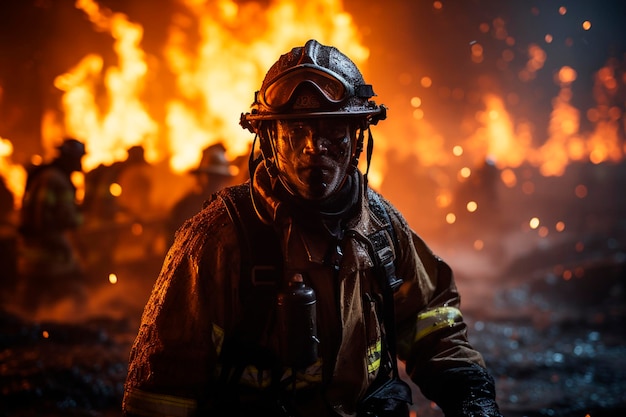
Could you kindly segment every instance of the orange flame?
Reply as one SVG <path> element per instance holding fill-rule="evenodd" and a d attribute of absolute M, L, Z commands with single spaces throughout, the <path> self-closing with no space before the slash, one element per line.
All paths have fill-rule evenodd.
<path fill-rule="evenodd" d="M 73 69 L 57 78 L 54 84 L 63 91 L 64 124 L 68 134 L 84 140 L 89 144 L 84 166 L 88 170 L 101 163 L 109 164 L 125 157 L 125 150 L 132 145 L 145 145 L 147 159 L 151 162 L 168 158 L 173 171 L 179 173 L 199 163 L 202 148 L 219 141 L 224 142 L 231 157 L 247 152 L 251 141 L 250 134 L 238 127 L 238 115 L 248 109 L 267 69 L 280 54 L 312 37 L 341 49 L 359 64 L 367 59 L 369 52 L 360 42 L 351 16 L 342 10 L 341 0 L 329 0 L 303 3 L 295 0 L 273 1 L 265 11 L 255 2 L 240 4 L 230 0 L 209 1 L 195 0 L 179 0 L 187 12 L 174 15 L 168 30 L 168 38 L 164 51 L 165 60 L 175 80 L 176 92 L 148 108 L 144 103 L 147 81 L 154 82 L 161 74 L 149 67 L 145 53 L 139 47 L 143 33 L 141 26 L 128 20 L 125 15 L 101 8 L 94 0 L 77 0 L 76 7 L 84 11 L 97 29 L 108 31 L 115 40 L 115 51 L 119 60 L 118 66 L 107 68 L 105 78 L 108 105 L 106 109 L 100 107 L 97 92 L 102 82 L 103 59 L 95 54 L 86 56 Z M 162 120 L 155 120 L 151 112 L 163 111 Z"/>
<path fill-rule="evenodd" d="M 311 37 L 336 46 L 343 50 L 357 62 L 363 62 L 368 56 L 368 50 L 359 43 L 357 33 L 350 16 L 342 10 L 340 1 L 302 2 L 287 0 L 272 2 L 266 11 L 260 10 L 260 4 L 254 2 L 239 4 L 229 0 L 213 2 L 181 0 L 198 23 L 200 38 L 193 54 L 189 54 L 190 47 L 188 19 L 181 15 L 174 16 L 165 50 L 165 55 L 171 70 L 175 75 L 179 96 L 167 102 L 167 117 L 166 121 L 173 168 L 178 171 L 197 163 L 200 157 L 198 149 L 219 141 L 227 142 L 229 155 L 237 155 L 248 152 L 251 136 L 238 126 L 238 115 L 248 109 L 253 98 L 252 93 L 258 89 L 267 70 L 280 55 L 295 45 L 302 44 Z"/>
<path fill-rule="evenodd" d="M 7 139 L 0 137 L 0 171 L 7 187 L 13 194 L 14 198 L 14 207 L 18 208 L 21 206 L 21 202 L 24 190 L 24 185 L 26 181 L 26 172 L 22 166 L 12 162 L 11 157 L 13 153 L 13 144 Z"/>
<path fill-rule="evenodd" d="M 203 147 L 223 141 L 230 157 L 247 153 L 252 137 L 238 125 L 239 114 L 247 110 L 267 70 L 279 55 L 311 38 L 336 46 L 350 57 L 363 69 L 369 55 L 351 15 L 344 11 L 341 0 L 277 0 L 270 2 L 236 2 L 232 0 L 178 0 L 182 8 L 170 19 L 162 58 L 150 56 L 140 48 L 144 29 L 123 14 L 104 9 L 94 0 L 76 0 L 76 6 L 86 14 L 96 29 L 111 34 L 118 65 L 105 68 L 103 58 L 95 53 L 85 56 L 73 69 L 55 79 L 55 85 L 64 92 L 62 99 L 65 120 L 59 124 L 52 113 L 47 113 L 43 119 L 45 141 L 59 140 L 60 132 L 87 141 L 88 151 L 84 165 L 86 169 L 124 159 L 129 146 L 144 145 L 148 162 L 167 160 L 172 171 L 180 173 L 198 164 Z M 593 163 L 622 160 L 625 152 L 618 123 L 622 116 L 620 106 L 612 103 L 623 81 L 616 78 L 614 65 L 610 64 L 596 73 L 595 97 L 598 105 L 583 114 L 572 105 L 572 85 L 578 77 L 574 68 L 564 67 L 554 77 L 561 90 L 554 99 L 548 132 L 537 132 L 531 123 L 517 120 L 507 107 L 503 94 L 485 89 L 482 94 L 483 109 L 465 120 L 460 138 L 449 138 L 439 131 L 428 113 L 421 108 L 421 99 L 413 100 L 414 118 L 405 130 L 400 121 L 382 124 L 376 131 L 377 156 L 393 150 L 416 158 L 422 167 L 434 169 L 429 173 L 440 189 L 438 205 L 443 208 L 450 204 L 450 193 L 455 177 L 447 174 L 444 168 L 457 172 L 463 167 L 474 167 L 489 159 L 502 171 L 502 179 L 509 187 L 518 184 L 513 169 L 527 163 L 537 167 L 543 175 L 562 175 L 570 162 L 588 160 Z M 517 76 L 524 82 L 532 82 L 543 68 L 548 55 L 539 45 L 531 44 L 527 50 L 527 63 Z M 388 168 L 385 158 L 373 158 L 369 177 L 372 187 L 380 186 Z M 500 18 L 494 21 L 494 36 L 510 45 L 514 43 Z M 595 124 L 594 132 L 580 132 L 582 115 Z M 437 83 L 436 77 L 422 77 L 421 86 L 427 88 Z M 483 56 L 479 46 L 470 48 L 471 57 Z M 466 150 L 457 156 L 451 144 Z M 165 65 L 155 65 L 161 58 Z"/>
<path fill-rule="evenodd" d="M 114 48 L 119 60 L 117 67 L 111 67 L 106 70 L 104 80 L 107 90 L 108 108 L 104 115 L 98 104 L 97 89 L 102 80 L 103 61 L 101 57 L 95 54 L 86 55 L 73 70 L 56 78 L 55 86 L 65 92 L 63 96 L 63 104 L 65 111 L 65 123 L 68 134 L 80 138 L 86 142 L 89 151 L 84 160 L 84 166 L 88 170 L 102 163 L 106 164 L 125 158 L 125 150 L 132 145 L 144 144 L 147 160 L 153 160 L 159 157 L 159 148 L 157 143 L 158 125 L 151 117 L 141 99 L 148 69 L 144 53 L 139 47 L 143 32 L 142 26 L 128 21 L 125 15 L 101 8 L 92 0 L 77 0 L 76 7 L 83 10 L 97 29 L 109 32 L 115 41 Z"/>

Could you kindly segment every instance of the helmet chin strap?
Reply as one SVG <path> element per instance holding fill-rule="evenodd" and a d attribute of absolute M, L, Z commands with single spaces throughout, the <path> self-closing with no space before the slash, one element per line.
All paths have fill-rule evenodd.
<path fill-rule="evenodd" d="M 257 166 L 263 158 L 262 156 L 256 159 L 255 158 L 255 147 L 258 137 L 258 133 L 255 133 L 252 143 L 248 160 L 249 177 L 252 179 Z"/>
<path fill-rule="evenodd" d="M 364 174 L 364 184 L 367 188 L 368 182 L 368 175 L 371 163 L 371 160 L 373 152 L 373 138 L 370 127 L 369 122 L 366 126 L 359 128 L 359 135 L 355 147 L 355 152 L 352 161 L 351 167 L 351 171 L 358 169 L 358 164 L 360 155 L 363 150 L 365 129 L 367 129 L 368 135 L 368 140 L 366 156 L 366 170 Z"/>
<path fill-rule="evenodd" d="M 275 162 L 277 158 L 274 143 L 274 137 L 276 133 L 274 121 L 270 123 L 267 122 L 262 124 L 257 134 L 259 137 L 262 158 L 265 162 L 266 169 L 270 177 L 274 179 L 279 175 L 279 171 Z"/>
<path fill-rule="evenodd" d="M 364 174 L 364 184 L 367 189 L 368 183 L 368 175 L 371 163 L 371 160 L 373 152 L 373 148 L 374 144 L 373 138 L 369 124 L 367 128 L 368 132 L 368 142 L 367 146 L 366 163 L 366 171 Z"/>

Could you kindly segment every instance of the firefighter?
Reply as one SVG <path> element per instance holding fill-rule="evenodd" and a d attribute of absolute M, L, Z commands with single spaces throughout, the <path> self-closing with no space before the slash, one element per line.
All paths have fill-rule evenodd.
<path fill-rule="evenodd" d="M 356 165 L 365 145 L 368 166 L 373 147 L 370 126 L 386 118 L 386 107 L 373 102 L 374 93 L 352 61 L 337 49 L 311 40 L 281 56 L 268 71 L 249 113 L 242 114 L 241 125 L 254 133 L 262 154 L 256 159 L 253 145 L 250 160 L 251 181 L 217 192 L 205 208 L 180 228 L 143 314 L 140 329 L 131 351 L 123 405 L 126 416 L 250 415 L 299 416 L 408 416 L 412 393 L 398 373 L 396 358 L 405 362 L 408 375 L 429 399 L 437 403 L 447 416 L 501 416 L 496 403 L 494 383 L 481 356 L 468 341 L 452 272 L 446 263 L 432 253 L 391 204 L 367 185 L 367 168 L 363 174 Z"/>
<path fill-rule="evenodd" d="M 33 167 L 29 170 L 20 215 L 20 258 L 18 264 L 22 300 L 24 307 L 36 309 L 39 305 L 57 301 L 67 296 L 83 297 L 83 268 L 70 233 L 83 224 L 83 217 L 76 200 L 76 189 L 71 180 L 71 173 L 82 171 L 82 158 L 85 154 L 85 147 L 83 143 L 73 138 L 66 138 L 57 149 L 59 154 L 51 162 Z"/>
<path fill-rule="evenodd" d="M 199 165 L 188 173 L 194 175 L 196 182 L 195 186 L 178 201 L 174 205 L 171 210 L 167 224 L 168 228 L 168 237 L 171 244 L 176 231 L 184 221 L 190 218 L 202 209 L 203 203 L 215 192 L 223 188 L 231 183 L 235 175 L 234 169 L 236 169 L 226 157 L 226 147 L 221 143 L 215 143 L 203 149 L 202 156 Z"/>

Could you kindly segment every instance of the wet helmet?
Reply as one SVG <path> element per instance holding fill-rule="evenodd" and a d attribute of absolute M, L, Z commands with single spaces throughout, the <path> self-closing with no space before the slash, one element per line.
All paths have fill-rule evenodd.
<path fill-rule="evenodd" d="M 365 83 L 363 76 L 357 67 L 349 58 L 334 47 L 322 45 L 315 40 L 310 40 L 302 47 L 293 48 L 289 53 L 282 55 L 267 73 L 259 91 L 255 92 L 255 99 L 250 112 L 241 115 L 240 125 L 254 133 L 259 133 L 260 122 L 267 120 L 338 116 L 351 116 L 366 119 L 366 125 L 375 124 L 386 117 L 386 109 L 384 105 L 378 105 L 370 99 L 375 95 L 371 85 Z"/>

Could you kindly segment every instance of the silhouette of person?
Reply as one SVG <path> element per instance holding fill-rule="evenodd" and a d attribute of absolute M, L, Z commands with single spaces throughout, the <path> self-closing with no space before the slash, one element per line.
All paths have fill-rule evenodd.
<path fill-rule="evenodd" d="M 20 215 L 20 255 L 18 263 L 18 271 L 21 278 L 21 300 L 24 307 L 33 308 L 59 299 L 66 295 L 78 296 L 82 294 L 83 269 L 76 249 L 69 232 L 78 228 L 84 221 L 76 200 L 76 189 L 71 180 L 71 173 L 82 171 L 82 158 L 85 154 L 85 147 L 83 143 L 73 138 L 66 138 L 58 148 L 58 156 L 49 163 L 33 167 L 29 170 Z"/>
<path fill-rule="evenodd" d="M 128 148 L 128 156 L 126 160 L 120 163 L 117 174 L 116 182 L 121 186 L 121 193 L 117 199 L 121 212 L 133 220 L 145 220 L 146 214 L 150 212 L 150 196 L 152 184 L 151 173 L 151 166 L 146 160 L 144 154 L 144 148 L 140 145 Z"/>
<path fill-rule="evenodd" d="M 151 197 L 153 178 L 153 166 L 146 161 L 143 145 L 136 145 L 127 149 L 127 159 L 107 165 L 101 165 L 86 174 L 85 200 L 83 204 L 83 211 L 86 217 L 86 227 L 80 237 L 91 242 L 85 257 L 88 268 L 100 275 L 105 272 L 111 272 L 113 267 L 121 261 L 126 248 L 119 245 L 124 243 L 135 248 L 140 246 L 146 251 L 151 247 L 153 235 L 146 235 L 146 224 L 151 220 L 150 216 L 152 212 Z M 137 236 L 131 232 L 134 224 L 140 225 L 141 233 Z M 115 192 L 112 187 L 115 184 L 119 186 Z"/>
<path fill-rule="evenodd" d="M 17 279 L 16 248 L 15 224 L 14 215 L 15 211 L 14 206 L 14 195 L 7 186 L 4 178 L 0 176 L 0 269 L 2 272 L 2 277 L 0 280 L 0 295 L 3 299 L 14 292 Z"/>
<path fill-rule="evenodd" d="M 12 214 L 14 210 L 14 198 L 13 194 L 7 186 L 4 178 L 0 176 L 0 223 L 3 225 L 12 223 Z"/>
<path fill-rule="evenodd" d="M 222 143 L 218 143 L 209 146 L 203 150 L 202 158 L 197 168 L 189 172 L 196 176 L 196 185 L 190 192 L 185 195 L 173 206 L 168 222 L 168 226 L 170 243 L 173 241 L 176 230 L 188 219 L 192 217 L 201 210 L 205 201 L 215 192 L 231 184 L 235 176 L 234 167 L 227 159 L 225 154 L 226 149 Z"/>

